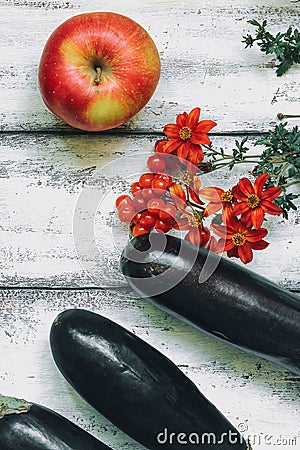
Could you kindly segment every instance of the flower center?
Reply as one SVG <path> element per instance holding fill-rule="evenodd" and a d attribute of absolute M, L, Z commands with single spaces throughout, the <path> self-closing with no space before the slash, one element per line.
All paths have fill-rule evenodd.
<path fill-rule="evenodd" d="M 238 232 L 232 236 L 232 240 L 235 246 L 242 246 L 246 241 L 246 236 L 242 233 Z"/>
<path fill-rule="evenodd" d="M 188 221 L 189 225 L 193 228 L 197 228 L 201 226 L 202 225 L 202 221 L 201 217 L 197 214 L 190 214 L 188 217 Z"/>
<path fill-rule="evenodd" d="M 193 133 L 192 134 L 192 130 L 188 127 L 186 126 L 182 128 L 181 127 L 179 134 L 181 139 L 183 140 L 187 140 L 191 138 Z"/>
<path fill-rule="evenodd" d="M 222 202 L 229 203 L 232 201 L 233 197 L 232 191 L 230 190 L 223 192 L 221 196 Z"/>
<path fill-rule="evenodd" d="M 257 195 L 253 194 L 249 195 L 246 202 L 248 206 L 252 209 L 256 208 L 260 203 L 260 199 Z"/>
<path fill-rule="evenodd" d="M 181 177 L 181 181 L 186 185 L 188 186 L 192 183 L 193 179 L 193 176 L 187 172 L 183 172 Z"/>

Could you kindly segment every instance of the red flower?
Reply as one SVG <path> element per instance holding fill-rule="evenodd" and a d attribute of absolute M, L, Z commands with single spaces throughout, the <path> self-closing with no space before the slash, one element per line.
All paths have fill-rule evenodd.
<path fill-rule="evenodd" d="M 233 189 L 233 193 L 236 199 L 240 200 L 242 201 L 234 206 L 233 214 L 237 216 L 241 214 L 244 222 L 249 226 L 252 224 L 256 229 L 260 228 L 263 222 L 265 213 L 273 215 L 280 215 L 283 211 L 271 201 L 280 195 L 281 191 L 280 187 L 271 187 L 264 189 L 263 188 L 268 178 L 268 173 L 263 173 L 255 181 L 253 186 L 248 178 L 242 178 L 239 182 L 237 186 Z"/>
<path fill-rule="evenodd" d="M 209 240 L 210 236 L 210 232 L 207 228 L 203 226 L 202 220 L 199 214 L 186 212 L 186 216 L 179 219 L 173 224 L 173 228 L 177 230 L 188 230 L 188 232 L 185 236 L 184 239 L 196 246 L 205 246 Z"/>
<path fill-rule="evenodd" d="M 179 114 L 176 119 L 176 124 L 167 124 L 164 128 L 164 134 L 170 138 L 170 140 L 161 140 L 157 151 L 165 153 L 171 153 L 177 155 L 180 159 L 188 161 L 197 166 L 203 159 L 203 152 L 200 144 L 210 145 L 210 140 L 206 134 L 217 124 L 213 121 L 209 120 L 203 120 L 199 122 L 200 112 L 200 108 L 194 108 L 188 115 L 185 111 L 183 114 Z"/>
<path fill-rule="evenodd" d="M 262 239 L 268 234 L 266 228 L 252 229 L 240 220 L 233 216 L 232 215 L 227 223 L 227 226 L 214 224 L 211 225 L 212 230 L 221 238 L 218 242 L 218 248 L 213 248 L 218 254 L 226 250 L 229 257 L 239 257 L 245 265 L 253 259 L 253 250 L 263 250 L 270 244 Z"/>
<path fill-rule="evenodd" d="M 207 248 L 209 250 L 216 253 L 220 253 L 224 250 L 223 249 L 219 251 L 219 247 L 217 239 L 213 236 L 212 235 L 208 243 Z"/>
<path fill-rule="evenodd" d="M 233 211 L 233 206 L 235 199 L 231 190 L 226 191 L 220 188 L 216 187 L 207 187 L 200 190 L 199 193 L 200 196 L 210 201 L 207 205 L 204 211 L 204 216 L 207 217 L 215 213 L 223 208 L 223 219 L 224 223 L 226 223 Z"/>
<path fill-rule="evenodd" d="M 191 200 L 199 205 L 203 205 L 203 203 L 199 197 L 199 193 L 201 185 L 201 183 L 200 178 L 188 172 L 182 172 L 180 179 L 180 180 L 185 186 L 188 193 L 188 195 Z"/>
<path fill-rule="evenodd" d="M 173 201 L 178 210 L 182 212 L 186 207 L 186 195 L 183 189 L 179 184 L 175 183 L 173 183 L 169 190 Z"/>

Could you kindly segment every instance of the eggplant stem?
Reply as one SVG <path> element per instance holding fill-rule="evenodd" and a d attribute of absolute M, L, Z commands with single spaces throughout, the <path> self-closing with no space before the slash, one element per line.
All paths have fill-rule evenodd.
<path fill-rule="evenodd" d="M 32 404 L 23 399 L 19 399 L 11 397 L 4 396 L 0 394 L 0 419 L 10 414 L 16 414 L 27 413 L 30 409 L 32 405 Z"/>

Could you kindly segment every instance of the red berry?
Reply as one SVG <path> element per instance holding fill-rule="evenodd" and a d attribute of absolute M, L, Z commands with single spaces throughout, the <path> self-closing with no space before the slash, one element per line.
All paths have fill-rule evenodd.
<path fill-rule="evenodd" d="M 128 223 L 131 222 L 135 214 L 135 213 L 132 207 L 130 206 L 124 205 L 126 206 L 121 205 L 118 211 L 118 216 L 120 220 L 120 221 Z"/>
<path fill-rule="evenodd" d="M 155 226 L 154 224 L 155 229 L 164 233 L 167 233 L 172 227 L 172 225 L 168 222 L 166 222 L 160 219 L 157 219 L 155 222 Z"/>
<path fill-rule="evenodd" d="M 141 192 L 142 196 L 146 201 L 150 200 L 150 199 L 155 197 L 155 195 L 152 189 L 150 188 L 144 188 Z"/>
<path fill-rule="evenodd" d="M 143 227 L 147 229 L 151 229 L 154 227 L 155 221 L 155 217 L 148 211 L 144 211 L 141 215 L 140 221 L 139 222 Z"/>
<path fill-rule="evenodd" d="M 173 181 L 171 176 L 166 174 L 167 173 L 160 173 L 156 175 L 155 178 L 161 180 L 165 181 L 168 187 L 170 187 L 172 185 Z"/>
<path fill-rule="evenodd" d="M 118 197 L 115 202 L 116 207 L 119 208 L 122 203 L 122 206 L 131 206 L 132 204 L 132 200 L 130 196 L 126 195 L 122 195 Z"/>
<path fill-rule="evenodd" d="M 142 213 L 138 212 L 140 213 L 135 214 L 132 220 L 132 222 L 136 224 L 139 223 L 140 219 L 141 219 Z"/>
<path fill-rule="evenodd" d="M 131 191 L 133 195 L 135 195 L 142 190 L 142 188 L 139 183 L 140 182 L 136 182 L 132 184 Z"/>
<path fill-rule="evenodd" d="M 149 233 L 149 229 L 147 229 L 141 225 L 139 224 L 137 224 L 133 227 L 132 232 L 134 236 L 135 236 L 144 235 L 142 234 L 147 234 Z"/>
<path fill-rule="evenodd" d="M 143 195 L 136 195 L 133 200 L 132 205 L 134 209 L 136 212 L 140 212 L 146 209 L 147 207 L 147 203 L 143 197 L 141 196 Z"/>
<path fill-rule="evenodd" d="M 163 195 L 166 193 L 167 187 L 167 183 L 165 180 L 159 179 L 155 177 L 152 182 L 152 188 L 155 194 L 158 195 Z"/>
<path fill-rule="evenodd" d="M 142 188 L 151 188 L 151 184 L 153 180 L 154 176 L 152 173 L 145 173 L 140 176 L 139 183 Z"/>
<path fill-rule="evenodd" d="M 177 214 L 177 210 L 175 206 L 173 204 L 167 203 L 164 208 L 159 213 L 159 218 L 163 220 L 164 221 L 171 221 L 175 218 Z"/>
<path fill-rule="evenodd" d="M 158 155 L 159 154 L 154 154 L 148 158 L 148 160 L 147 164 L 150 170 L 155 173 L 160 172 L 162 172 L 166 166 L 166 164 L 162 156 Z"/>
<path fill-rule="evenodd" d="M 160 211 L 160 210 L 164 209 L 165 205 L 165 202 L 160 198 L 153 198 L 149 200 L 147 204 L 147 209 L 148 207 L 149 212 L 155 216 L 158 216 Z"/>
<path fill-rule="evenodd" d="M 210 238 L 210 232 L 208 228 L 207 227 L 203 227 L 201 231 L 200 229 L 200 244 L 201 246 L 205 246 L 209 240 Z"/>

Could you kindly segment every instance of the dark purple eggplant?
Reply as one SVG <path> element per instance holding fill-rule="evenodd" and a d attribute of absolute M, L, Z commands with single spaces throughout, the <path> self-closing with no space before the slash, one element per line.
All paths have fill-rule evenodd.
<path fill-rule="evenodd" d="M 39 405 L 30 403 L 24 400 L 0 395 L 0 450 L 110 450 L 110 447 L 102 443 L 97 439 L 73 423 L 62 416 L 49 409 Z"/>
<path fill-rule="evenodd" d="M 300 375 L 300 300 L 297 296 L 255 273 L 203 248 L 198 249 L 186 241 L 172 236 L 153 233 L 154 234 L 140 236 L 129 242 L 121 257 L 121 269 L 129 284 L 139 295 L 151 299 L 154 304 L 203 331 L 239 348 L 275 363 Z"/>
<path fill-rule="evenodd" d="M 196 440 L 203 442 L 202 449 L 245 450 L 247 445 L 238 432 L 218 410 L 202 395 L 194 384 L 179 369 L 175 364 L 140 338 L 108 319 L 94 313 L 79 309 L 62 312 L 53 323 L 50 334 L 50 341 L 53 357 L 60 371 L 81 396 L 97 410 L 127 434 L 150 450 L 163 449 L 194 449 Z M 178 439 L 187 443 L 179 443 Z"/>

